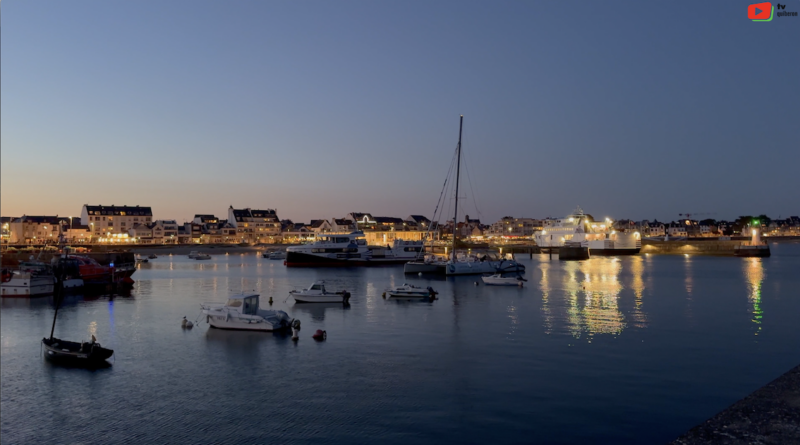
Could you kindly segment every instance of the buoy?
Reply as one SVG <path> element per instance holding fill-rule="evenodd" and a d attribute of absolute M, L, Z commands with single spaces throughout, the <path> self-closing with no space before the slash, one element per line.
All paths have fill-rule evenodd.
<path fill-rule="evenodd" d="M 476 280 L 474 283 L 475 286 L 478 286 L 479 284 Z"/>
<path fill-rule="evenodd" d="M 186 329 L 190 329 L 193 327 L 193 323 L 191 321 L 187 320 L 185 316 L 184 316 L 182 321 L 181 324 L 182 328 Z"/>
<path fill-rule="evenodd" d="M 313 336 L 312 334 L 312 338 L 318 341 L 321 341 L 326 339 L 327 335 L 326 331 L 322 330 L 317 330 Z"/>
<path fill-rule="evenodd" d="M 299 335 L 298 334 L 299 330 L 296 327 L 292 326 L 292 340 L 296 341 L 299 339 Z"/>
<path fill-rule="evenodd" d="M 420 272 L 419 271 L 418 276 L 422 276 L 423 274 L 424 273 Z"/>
<path fill-rule="evenodd" d="M 270 297 L 268 302 L 269 302 L 270 305 L 274 304 L 273 303 L 273 299 L 274 298 Z"/>

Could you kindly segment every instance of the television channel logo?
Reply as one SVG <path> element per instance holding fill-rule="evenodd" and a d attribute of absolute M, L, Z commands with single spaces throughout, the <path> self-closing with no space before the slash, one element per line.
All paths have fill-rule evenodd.
<path fill-rule="evenodd" d="M 765 2 L 763 3 L 753 4 L 749 5 L 748 10 L 748 18 L 754 21 L 765 22 L 773 20 L 774 10 L 773 5 L 769 2 Z"/>

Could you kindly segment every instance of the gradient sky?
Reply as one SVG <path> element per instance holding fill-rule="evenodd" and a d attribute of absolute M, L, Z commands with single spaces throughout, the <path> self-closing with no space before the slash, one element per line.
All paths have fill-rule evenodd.
<path fill-rule="evenodd" d="M 302 221 L 343 216 L 351 210 L 385 216 L 432 215 L 458 136 L 458 116 L 464 114 L 464 148 L 480 215 L 469 192 L 460 207 L 488 224 L 505 215 L 530 217 L 565 216 L 577 205 L 598 217 L 673 220 L 681 213 L 705 213 L 716 220 L 763 212 L 774 217 L 800 214 L 800 55 L 800 17 L 779 17 L 761 24 L 747 19 L 747 1 L 480 1 L 334 1 L 273 2 L 255 1 L 3 1 L 1 21 L 0 210 L 3 216 L 49 214 L 78 215 L 83 204 L 150 205 L 156 218 L 190 219 L 196 212 L 226 216 L 227 207 L 276 208 L 280 217 Z M 786 11 L 800 11 L 800 0 L 786 0 Z"/>

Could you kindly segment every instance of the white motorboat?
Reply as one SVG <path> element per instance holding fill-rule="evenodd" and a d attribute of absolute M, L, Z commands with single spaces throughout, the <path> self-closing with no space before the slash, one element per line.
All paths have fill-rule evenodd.
<path fill-rule="evenodd" d="M 195 259 L 199 254 L 199 252 L 197 251 L 192 251 L 188 254 L 188 258 L 193 259 Z"/>
<path fill-rule="evenodd" d="M 226 303 L 201 303 L 202 313 L 206 315 L 206 319 L 211 327 L 222 329 L 266 331 L 274 331 L 287 329 L 296 325 L 299 326 L 299 321 L 290 318 L 286 312 L 277 310 L 263 310 L 259 308 L 259 294 L 241 294 L 230 296 Z"/>
<path fill-rule="evenodd" d="M 386 298 L 399 299 L 427 299 L 431 300 L 435 299 L 436 292 L 429 286 L 426 288 L 418 287 L 405 283 L 401 286 L 390 289 L 384 292 L 383 296 Z"/>
<path fill-rule="evenodd" d="M 522 287 L 526 280 L 522 277 L 518 275 L 511 277 L 503 277 L 502 274 L 496 274 L 489 276 L 483 276 L 482 281 L 487 285 L 515 286 Z"/>
<path fill-rule="evenodd" d="M 269 253 L 266 257 L 271 260 L 282 260 L 286 259 L 286 252 L 284 251 L 276 251 Z"/>
<path fill-rule="evenodd" d="M 351 294 L 345 290 L 338 292 L 328 292 L 325 288 L 324 281 L 316 281 L 309 288 L 300 290 L 294 290 L 290 291 L 290 296 L 298 303 L 348 303 Z"/>
<path fill-rule="evenodd" d="M 0 285 L 0 294 L 4 297 L 29 297 L 52 294 L 56 283 L 56 279 L 52 272 L 31 270 L 26 270 L 22 269 L 13 272 L 4 270 L 2 276 L 2 282 Z"/>

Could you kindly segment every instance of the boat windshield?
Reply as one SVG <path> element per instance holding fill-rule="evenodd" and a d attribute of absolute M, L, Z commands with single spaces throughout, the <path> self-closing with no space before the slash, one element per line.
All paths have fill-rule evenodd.
<path fill-rule="evenodd" d="M 241 307 L 242 305 L 242 299 L 229 299 L 226 305 L 230 307 Z"/>
<path fill-rule="evenodd" d="M 258 306 L 258 297 L 249 297 L 244 299 L 244 305 L 243 312 L 244 314 L 253 315 L 257 314 Z"/>

